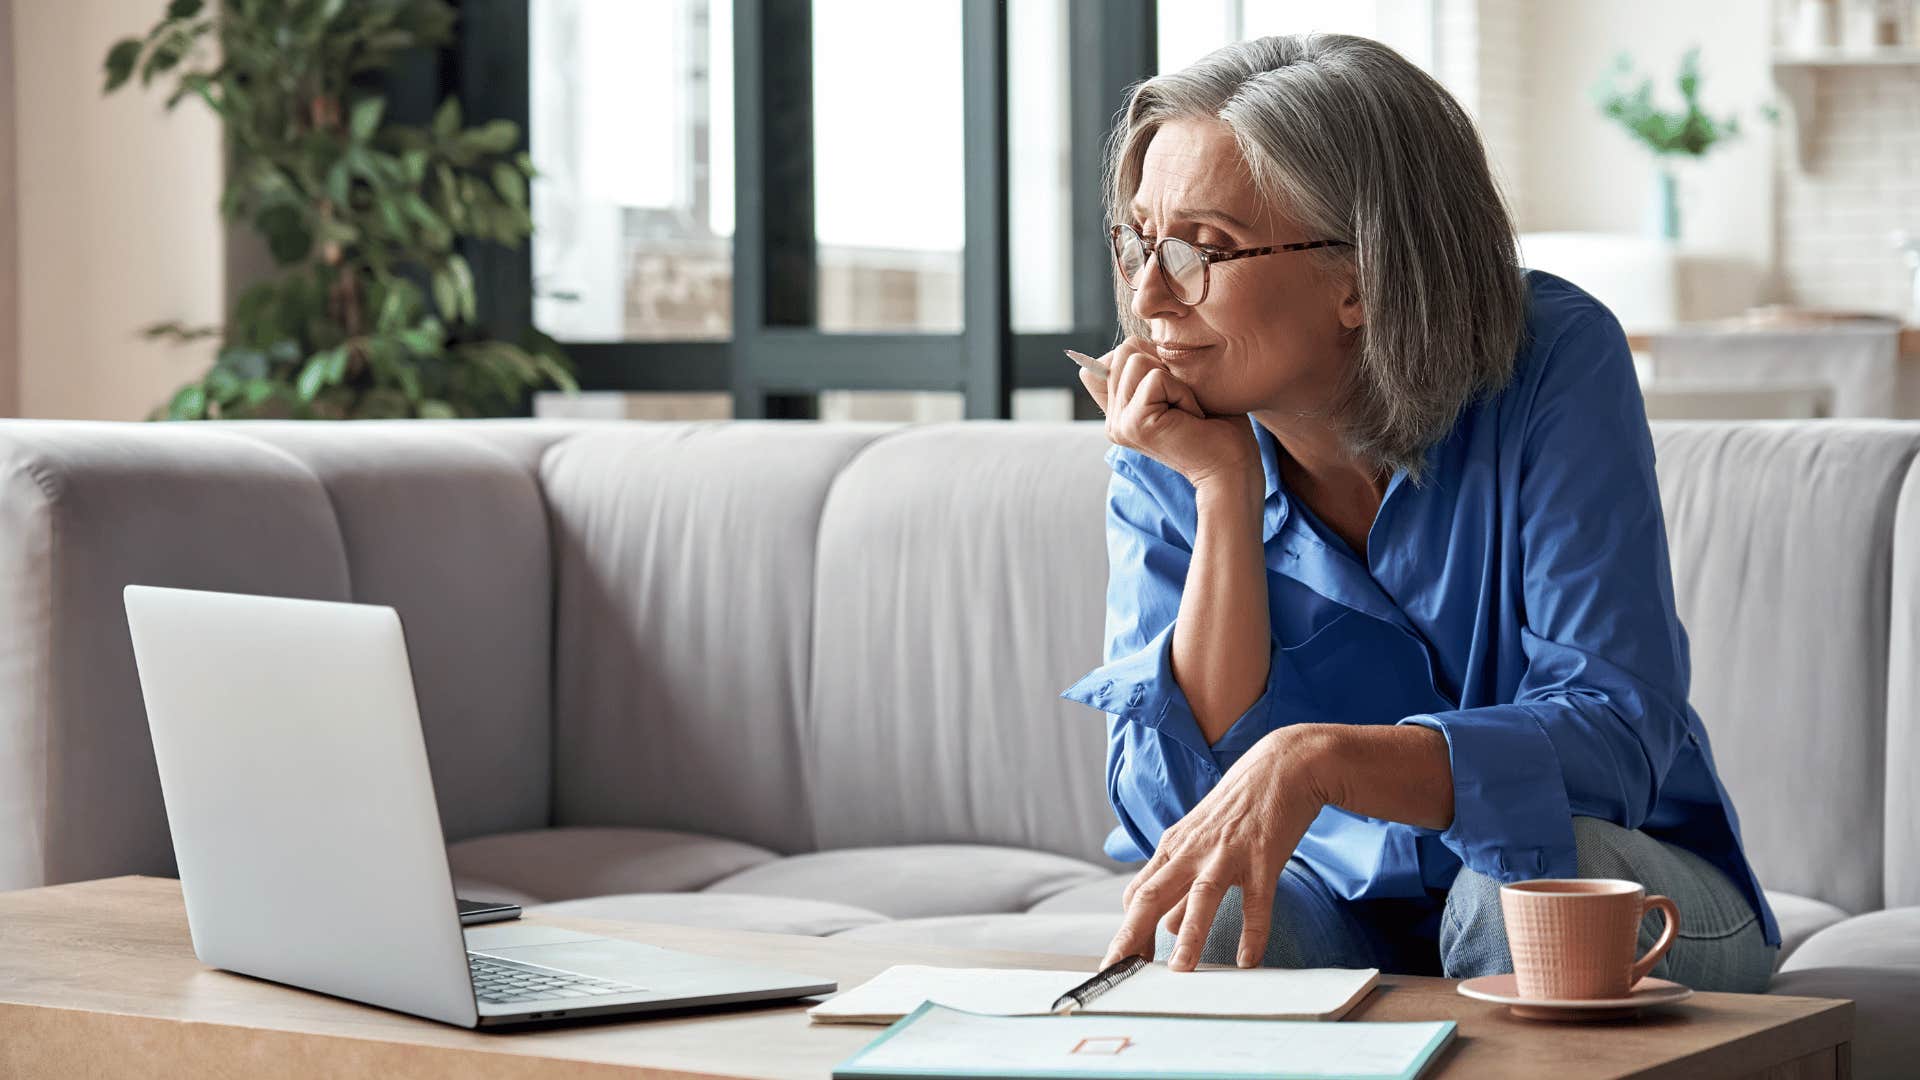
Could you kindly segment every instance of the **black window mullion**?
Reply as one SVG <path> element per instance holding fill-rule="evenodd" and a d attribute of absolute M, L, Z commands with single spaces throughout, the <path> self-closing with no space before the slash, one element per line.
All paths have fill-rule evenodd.
<path fill-rule="evenodd" d="M 1100 340 L 1113 341 L 1116 331 L 1114 281 L 1105 238 L 1107 224 L 1104 186 L 1106 142 L 1131 84 L 1154 73 L 1156 45 L 1156 5 L 1154 0 L 1068 0 L 1070 16 L 1071 123 L 1070 150 L 1072 185 L 1073 289 L 1073 325 L 1082 332 L 1097 332 Z"/>
<path fill-rule="evenodd" d="M 775 355 L 780 331 L 816 326 L 818 261 L 815 237 L 811 0 L 731 0 L 734 4 L 736 133 L 736 224 L 734 237 L 733 342 L 732 386 L 736 418 L 807 415 L 809 411 L 787 400 L 768 410 L 769 389 L 818 390 L 819 386 L 772 388 L 762 371 Z"/>
<path fill-rule="evenodd" d="M 496 119 L 512 120 L 520 128 L 522 149 L 526 147 L 530 108 L 528 39 L 529 15 L 527 0 L 467 0 L 461 6 L 453 85 L 457 86 L 465 117 L 470 124 Z M 462 249 L 473 270 L 480 327 L 498 339 L 518 340 L 532 322 L 532 271 L 530 239 L 513 250 L 491 242 L 464 240 Z M 417 84 L 408 88 L 403 100 L 417 109 L 419 94 L 432 92 Z"/>
<path fill-rule="evenodd" d="M 965 246 L 963 261 L 963 344 L 965 371 L 965 416 L 970 419 L 1010 417 L 1013 347 L 1010 317 L 1010 290 L 1007 87 L 1007 13 L 1001 0 L 963 0 L 963 103 Z"/>

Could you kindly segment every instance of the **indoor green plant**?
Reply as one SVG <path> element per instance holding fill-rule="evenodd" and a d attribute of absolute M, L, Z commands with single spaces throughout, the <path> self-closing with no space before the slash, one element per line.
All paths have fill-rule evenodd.
<path fill-rule="evenodd" d="M 478 329 L 472 268 L 460 251 L 463 239 L 519 246 L 532 231 L 527 184 L 534 172 L 515 124 L 502 120 L 466 127 L 457 99 L 447 98 L 425 128 L 387 122 L 385 100 L 368 82 L 406 50 L 448 42 L 456 15 L 444 0 L 173 0 L 148 34 L 116 42 L 105 59 L 107 93 L 138 76 L 143 86 L 164 75 L 175 81 L 166 107 L 193 96 L 211 108 L 223 124 L 231 156 L 221 209 L 229 221 L 245 220 L 264 237 L 277 271 L 242 292 L 224 328 L 189 328 L 173 322 L 148 328 L 149 336 L 188 340 L 218 335 L 222 344 L 213 366 L 154 413 L 173 418 L 278 416 L 328 418 L 476 416 L 512 411 L 527 390 L 548 385 L 574 389 L 570 367 L 553 340 L 533 331 L 521 342 L 490 340 Z"/>
<path fill-rule="evenodd" d="M 1701 159 L 1715 147 L 1740 136 L 1739 118 L 1732 114 L 1715 119 L 1701 108 L 1699 95 L 1701 81 L 1698 45 L 1683 55 L 1676 83 L 1684 107 L 1679 111 L 1663 110 L 1653 103 L 1653 79 L 1644 77 L 1632 91 L 1619 89 L 1616 79 L 1633 74 L 1633 63 L 1625 53 L 1617 55 L 1612 68 L 1592 90 L 1594 100 L 1606 117 L 1613 119 L 1656 155 L 1656 199 L 1653 220 L 1655 231 L 1668 240 L 1678 240 L 1680 230 L 1675 161 Z M 1762 107 L 1762 115 L 1773 119 L 1771 107 Z"/>

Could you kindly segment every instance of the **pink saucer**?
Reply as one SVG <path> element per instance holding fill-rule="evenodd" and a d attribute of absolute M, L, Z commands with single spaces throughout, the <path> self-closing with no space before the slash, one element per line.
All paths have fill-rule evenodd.
<path fill-rule="evenodd" d="M 1673 1003 L 1691 997 L 1693 990 L 1683 985 L 1649 976 L 1641 979 L 1624 998 L 1576 1000 L 1545 1000 L 1524 998 L 1519 995 L 1516 974 L 1506 973 L 1466 979 L 1456 985 L 1458 992 L 1472 998 L 1508 1005 L 1513 1016 L 1530 1019 L 1577 1021 L 1625 1018 L 1633 1016 L 1647 1006 Z"/>

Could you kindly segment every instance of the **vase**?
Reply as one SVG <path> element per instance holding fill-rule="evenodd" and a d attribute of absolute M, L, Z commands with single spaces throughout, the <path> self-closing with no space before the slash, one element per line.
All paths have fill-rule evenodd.
<path fill-rule="evenodd" d="M 1655 169 L 1653 199 L 1648 221 L 1649 232 L 1655 237 L 1676 244 L 1680 238 L 1680 212 L 1677 177 L 1673 168 L 1663 165 Z"/>

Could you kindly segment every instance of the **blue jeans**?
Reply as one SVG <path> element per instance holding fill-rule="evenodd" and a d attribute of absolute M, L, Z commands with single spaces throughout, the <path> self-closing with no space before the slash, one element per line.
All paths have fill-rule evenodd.
<path fill-rule="evenodd" d="M 1496 880 L 1463 867 L 1448 891 L 1430 890 L 1427 897 L 1355 900 L 1340 899 L 1301 859 L 1291 859 L 1278 882 L 1263 967 L 1378 967 L 1382 972 L 1464 978 L 1512 971 Z M 1765 944 L 1762 923 L 1737 886 L 1720 869 L 1688 850 L 1596 818 L 1574 817 L 1578 877 L 1636 880 L 1651 894 L 1671 896 L 1681 912 L 1681 928 L 1671 948 L 1650 973 L 1701 991 L 1764 993 L 1771 978 L 1777 947 Z M 1201 961 L 1234 964 L 1242 925 L 1241 891 L 1237 886 L 1224 893 L 1200 957 Z M 1663 929 L 1663 915 L 1651 911 L 1640 925 L 1638 954 L 1648 951 Z M 1156 958 L 1169 959 L 1176 939 L 1162 927 L 1156 929 Z"/>

